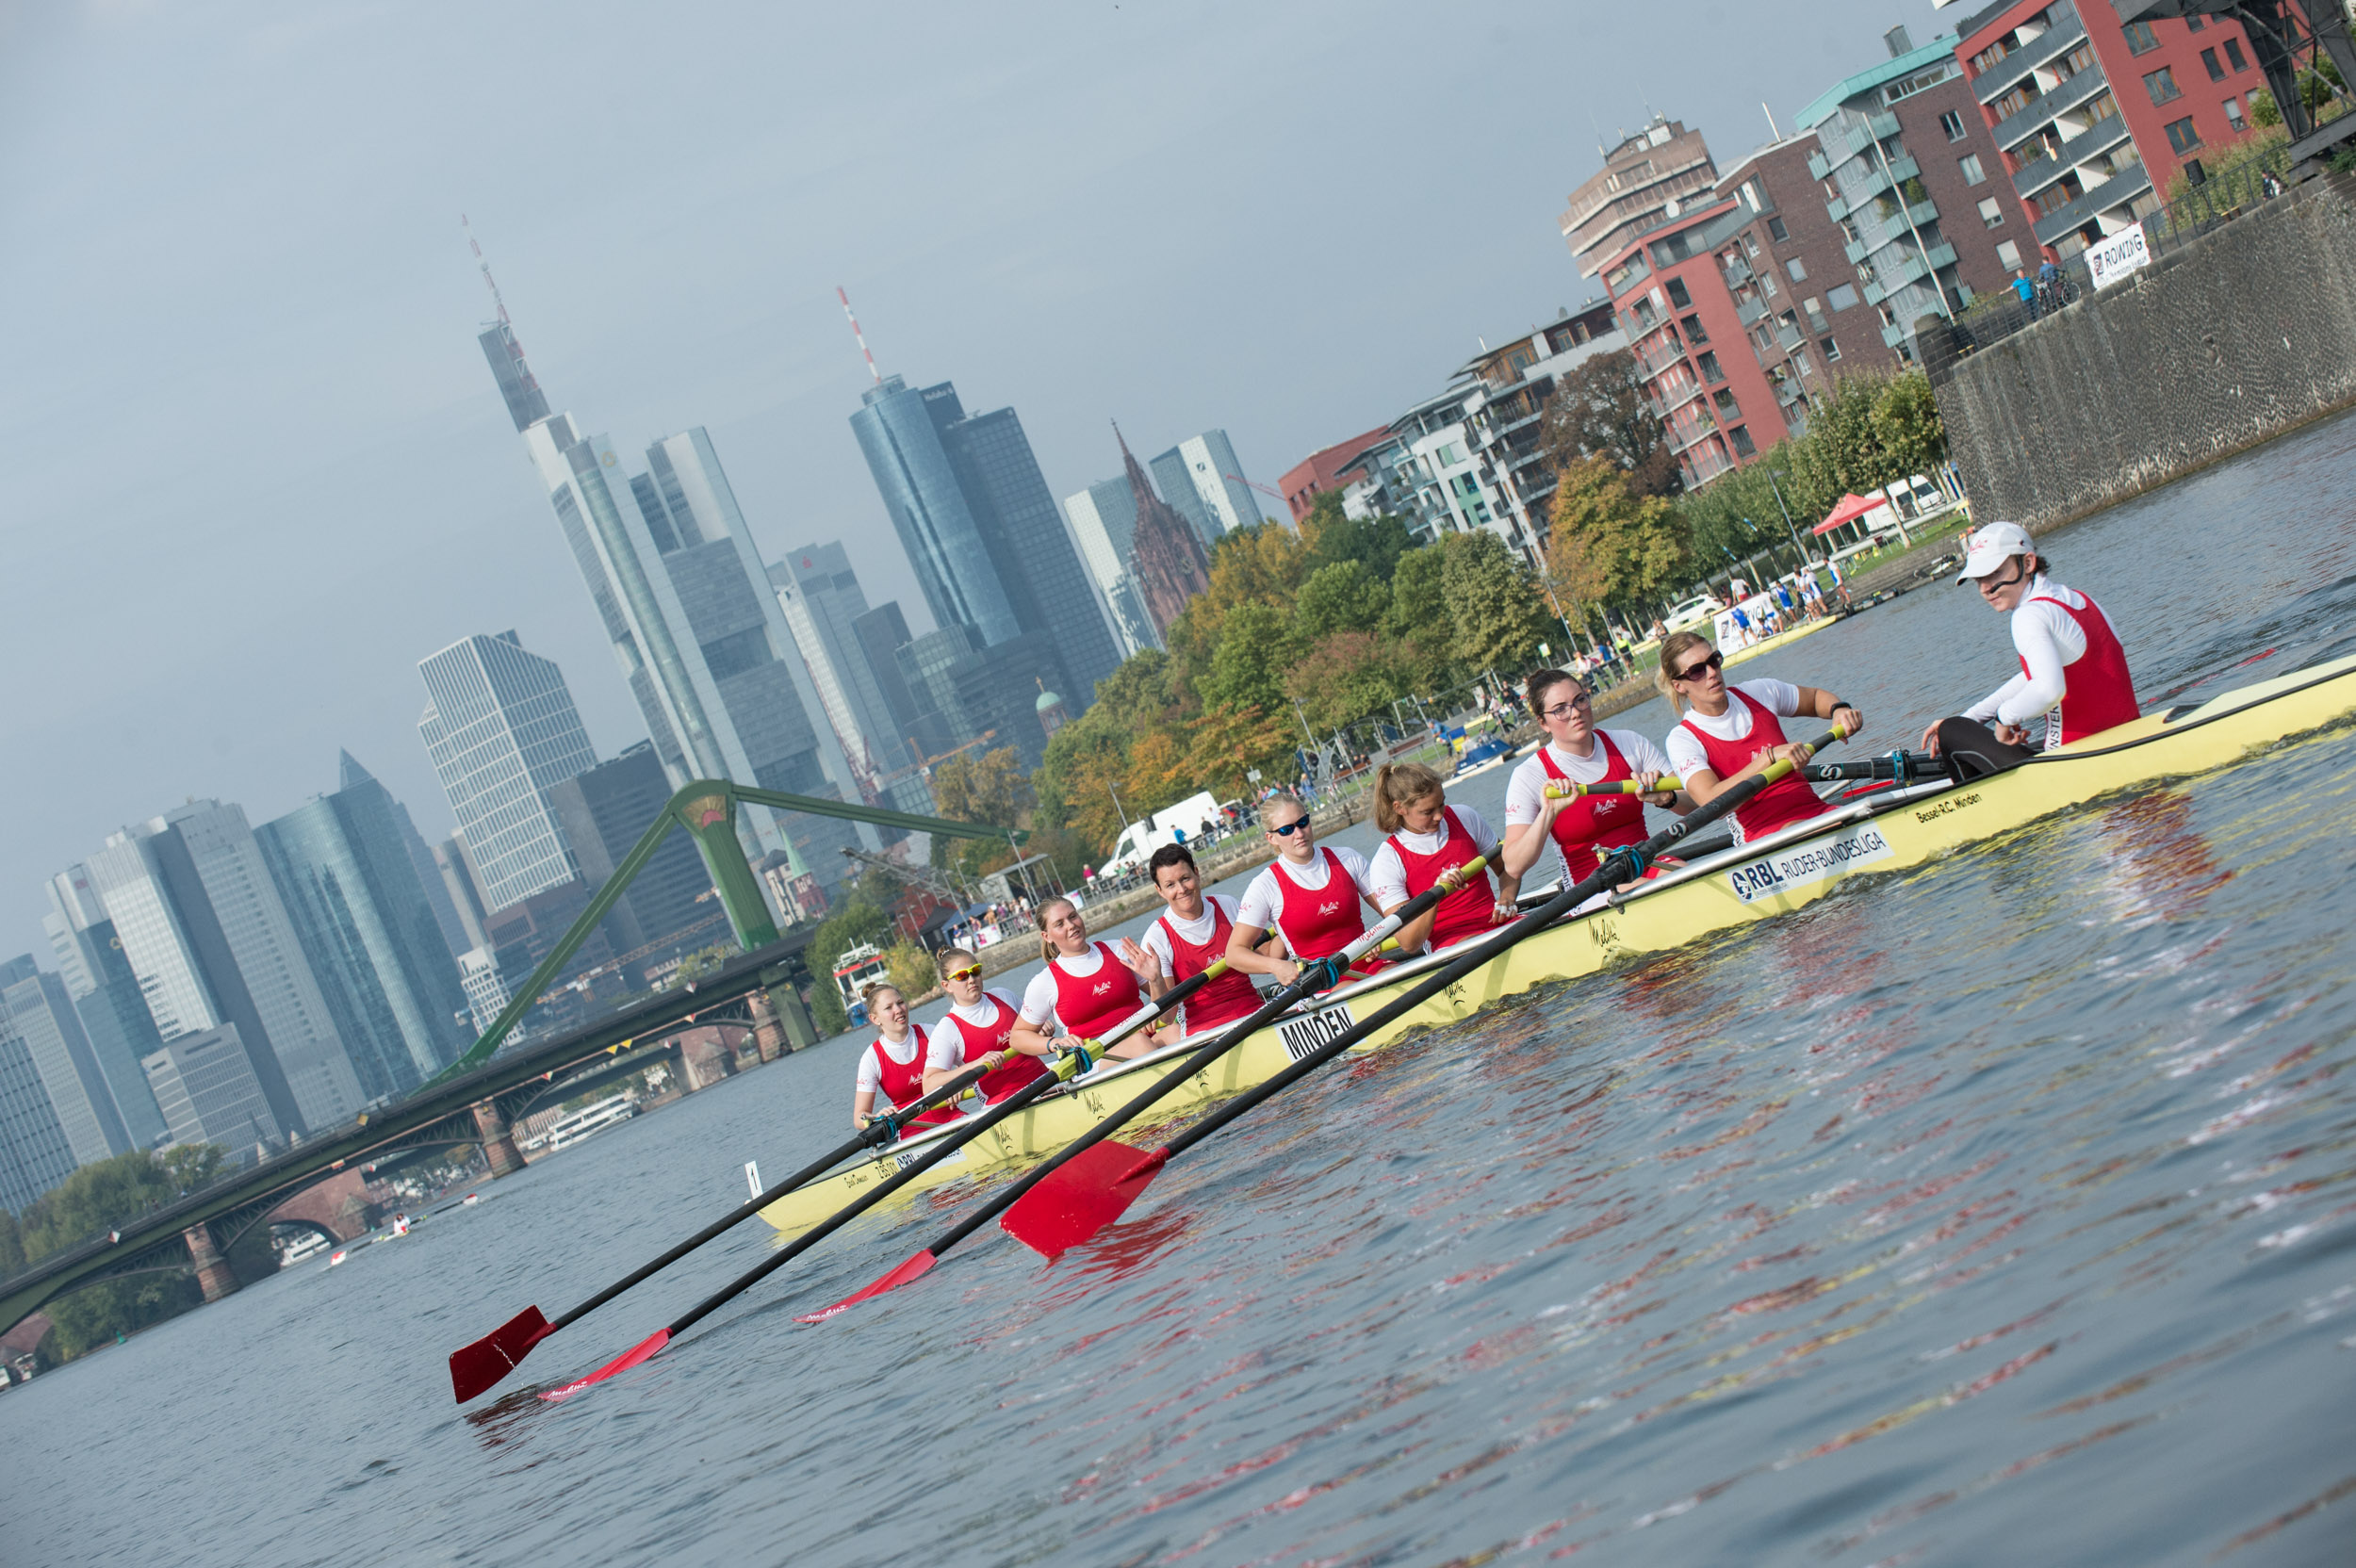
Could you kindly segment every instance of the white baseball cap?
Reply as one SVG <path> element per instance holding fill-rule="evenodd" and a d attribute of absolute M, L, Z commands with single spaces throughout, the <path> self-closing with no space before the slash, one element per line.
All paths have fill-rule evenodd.
<path fill-rule="evenodd" d="M 2031 553 L 2035 546 L 2027 531 L 2015 523 L 1999 520 L 1974 531 L 1971 536 L 1957 585 L 1990 575 L 2013 556 Z"/>

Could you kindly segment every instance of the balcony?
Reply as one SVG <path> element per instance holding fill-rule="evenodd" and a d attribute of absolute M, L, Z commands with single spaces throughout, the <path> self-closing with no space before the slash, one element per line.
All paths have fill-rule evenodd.
<path fill-rule="evenodd" d="M 1784 350 L 1788 351 L 1800 346 L 1805 336 L 1795 323 L 1786 323 L 1778 322 L 1776 340 Z"/>
<path fill-rule="evenodd" d="M 1925 252 L 1909 251 L 1877 267 L 1874 280 L 1866 284 L 1863 292 L 1866 303 L 1875 305 L 1913 283 L 1929 278 L 1938 270 L 1955 264 L 1956 253 L 1952 244 L 1943 243 Z"/>
<path fill-rule="evenodd" d="M 1768 312 L 1768 302 L 1761 297 L 1755 295 L 1749 299 L 1741 302 L 1738 307 L 1738 320 L 1745 329 L 1754 324 Z"/>
<path fill-rule="evenodd" d="M 1821 182 L 1830 177 L 1830 167 L 1824 153 L 1820 152 L 1810 155 L 1808 160 L 1808 167 L 1812 177 Z"/>
<path fill-rule="evenodd" d="M 1989 103 L 2016 85 L 2033 70 L 2059 58 L 2086 36 L 2085 25 L 2072 6 L 2066 1 L 2053 7 L 2054 22 L 2045 33 L 2030 41 L 1971 83 L 1973 93 L 1982 104 Z"/>
<path fill-rule="evenodd" d="M 2098 121 L 2077 136 L 2064 140 L 2057 155 L 2044 156 L 2026 166 L 2014 175 L 2015 189 L 2025 200 L 2061 177 L 2076 165 L 2111 148 L 2129 135 L 2123 118 L 2114 114 Z"/>
<path fill-rule="evenodd" d="M 1909 223 L 1919 228 L 1934 223 L 1939 216 L 1934 202 L 1927 198 L 1922 202 L 1910 204 L 1906 210 L 1906 216 Z"/>
<path fill-rule="evenodd" d="M 1756 275 L 1745 258 L 1738 254 L 1729 265 L 1721 270 L 1729 292 L 1742 285 L 1752 280 Z"/>
<path fill-rule="evenodd" d="M 1871 247 L 1866 241 L 1861 239 L 1846 243 L 1843 248 L 1844 256 L 1853 266 L 1861 263 L 1870 253 Z"/>
<path fill-rule="evenodd" d="M 1910 155 L 1889 161 L 1886 168 L 1876 161 L 1855 188 L 1844 192 L 1843 197 L 1827 203 L 1827 212 L 1836 223 L 1853 211 L 1862 208 L 1881 194 L 1920 174 L 1920 165 Z"/>
<path fill-rule="evenodd" d="M 2032 230 L 2039 243 L 2049 245 L 2079 228 L 2096 215 L 2129 203 L 2152 188 L 2147 170 L 2140 164 L 2119 173 L 2036 221 Z"/>
<path fill-rule="evenodd" d="M 2109 86 L 2099 63 L 2088 67 L 1991 127 L 1991 135 L 1998 146 L 2008 153 L 2061 114 L 2085 103 Z"/>

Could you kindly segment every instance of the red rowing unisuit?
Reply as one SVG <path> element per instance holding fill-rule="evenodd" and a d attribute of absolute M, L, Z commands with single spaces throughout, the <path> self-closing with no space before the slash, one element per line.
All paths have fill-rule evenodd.
<path fill-rule="evenodd" d="M 1084 977 L 1071 974 L 1057 958 L 1049 963 L 1057 992 L 1056 1016 L 1066 1034 L 1077 1038 L 1099 1038 L 1144 1004 L 1145 999 L 1137 980 L 1107 945 L 1100 941 L 1092 944 L 1102 960 L 1095 973 Z"/>
<path fill-rule="evenodd" d="M 1609 848 L 1631 847 L 1643 842 L 1645 837 L 1643 802 L 1631 794 L 1577 796 L 1563 803 L 1554 819 L 1550 832 L 1564 859 L 1568 882 L 1575 883 L 1592 875 L 1601 864 L 1597 845 Z M 1606 768 L 1598 784 L 1632 779 L 1633 774 L 1624 756 L 1600 728 L 1595 736 L 1605 751 Z M 1576 788 L 1549 756 L 1549 747 L 1541 747 L 1538 756 L 1548 777 L 1571 788 Z"/>
<path fill-rule="evenodd" d="M 1188 1034 L 1218 1027 L 1245 1019 L 1259 1008 L 1262 998 L 1247 974 L 1230 971 L 1208 982 L 1183 1004 L 1184 1024 Z M 1208 942 L 1199 945 L 1186 941 L 1166 913 L 1159 921 L 1173 956 L 1171 980 L 1178 983 L 1202 972 L 1226 954 L 1234 924 L 1215 899 L 1204 899 L 1214 921 Z"/>
<path fill-rule="evenodd" d="M 922 1078 L 929 1043 L 921 1026 L 910 1025 L 916 1050 L 908 1063 L 896 1062 L 879 1038 L 870 1043 L 879 1066 L 882 1093 L 894 1108 L 910 1105 L 924 1095 Z M 904 1125 L 910 1127 L 929 1127 L 957 1120 L 960 1115 L 954 1106 L 945 1104 L 932 1108 Z"/>
<path fill-rule="evenodd" d="M 1734 812 L 1733 834 L 1737 842 L 1748 841 L 1828 810 L 1806 782 L 1794 775 L 1786 776 L 1759 792 Z M 1700 742 L 1713 773 L 1723 781 L 1730 778 L 1756 757 L 1789 743 L 1774 712 L 1738 689 L 1729 685 L 1728 696 L 1744 704 L 1751 715 L 1751 732 L 1737 742 L 1721 740 L 1689 719 L 1681 726 Z"/>
<path fill-rule="evenodd" d="M 988 1025 L 973 1025 L 953 1010 L 942 1021 L 955 1028 L 961 1043 L 962 1062 L 972 1065 L 996 1050 L 1010 1053 L 1006 1065 L 983 1076 L 974 1086 L 985 1101 L 995 1102 L 1047 1071 L 1040 1058 L 1012 1052 L 1009 1042 L 1019 1011 L 986 991 L 982 1000 L 994 1010 Z"/>
<path fill-rule="evenodd" d="M 1331 849 L 1318 849 L 1329 870 L 1325 886 L 1313 890 L 1301 887 L 1283 870 L 1286 863 L 1280 859 L 1272 868 L 1281 899 L 1281 927 L 1296 960 L 1306 962 L 1337 955 L 1366 931 L 1360 889 L 1353 877 Z M 1354 961 L 1353 968 L 1366 972 L 1381 963 L 1370 955 Z"/>
<path fill-rule="evenodd" d="M 2061 745 L 2134 720 L 2141 715 L 2123 650 L 2107 619 L 2089 596 L 2080 595 L 2086 601 L 2083 611 L 2049 595 L 2037 597 L 2059 608 L 2076 624 L 2086 639 L 2086 654 L 2065 668 L 2065 693 L 2057 709 L 2059 739 Z M 2023 676 L 2030 674 L 2025 657 L 2021 661 Z"/>
<path fill-rule="evenodd" d="M 1491 929 L 1496 900 L 1489 875 L 1485 868 L 1476 878 L 1446 895 L 1437 905 L 1430 948 L 1437 951 Z M 1443 808 L 1448 835 L 1439 851 L 1426 856 L 1408 849 L 1401 835 L 1394 833 L 1388 841 L 1405 874 L 1407 890 L 1412 897 L 1435 887 L 1444 874 L 1477 858 L 1479 853 L 1453 808 Z"/>

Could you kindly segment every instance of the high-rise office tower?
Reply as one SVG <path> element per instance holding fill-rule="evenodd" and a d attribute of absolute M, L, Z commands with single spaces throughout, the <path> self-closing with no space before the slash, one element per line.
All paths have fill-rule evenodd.
<path fill-rule="evenodd" d="M 1141 597 L 1158 634 L 1164 633 L 1193 597 L 1208 590 L 1208 559 L 1200 532 L 1170 504 L 1155 494 L 1150 480 L 1115 429 L 1127 480 L 1137 505 L 1132 536 L 1132 557 Z"/>
<path fill-rule="evenodd" d="M 1186 439 L 1153 459 L 1149 466 L 1164 498 L 1193 525 L 1208 551 L 1227 533 L 1261 521 L 1261 514 L 1224 430 L 1211 430 Z"/>
<path fill-rule="evenodd" d="M 545 494 L 548 497 L 664 766 L 678 787 L 695 777 L 724 778 L 776 791 L 845 800 L 859 799 L 858 779 L 820 712 L 751 536 L 710 439 L 700 428 L 664 438 L 646 449 L 646 471 L 630 476 L 608 436 L 581 434 L 569 415 L 550 413 L 503 318 L 480 338 Z M 880 845 L 866 825 L 747 808 L 739 818 L 752 858 L 781 847 L 826 884 L 842 880 L 843 844 Z"/>
<path fill-rule="evenodd" d="M 75 1157 L 29 1047 L 14 1031 L 0 1025 L 0 1207 L 19 1213 L 68 1177 L 76 1167 Z"/>
<path fill-rule="evenodd" d="M 89 886 L 85 873 L 79 888 L 73 882 L 80 868 L 49 883 L 53 911 L 43 921 L 62 979 L 134 1147 L 152 1147 L 166 1130 L 140 1063 L 162 1040 L 114 926 Z"/>
<path fill-rule="evenodd" d="M 321 1131 L 346 1122 L 361 1109 L 366 1098 L 255 840 L 239 807 L 200 800 L 109 837 L 106 846 L 59 879 L 66 888 L 93 897 L 113 926 L 163 1041 L 234 1021 L 237 1028 L 277 1123 L 293 1132 Z"/>
<path fill-rule="evenodd" d="M 861 396 L 862 407 L 851 416 L 851 425 L 937 626 L 961 625 L 972 628 L 985 645 L 1008 639 L 1020 630 L 975 517 L 941 439 L 941 428 L 962 415 L 950 384 L 918 392 L 896 375 L 883 378 Z"/>
<path fill-rule="evenodd" d="M 649 743 L 641 743 L 616 757 L 557 785 L 549 792 L 550 805 L 579 862 L 584 884 L 593 893 L 603 886 L 663 810 L 674 792 Z M 608 941 L 615 954 L 638 956 L 633 964 L 712 944 L 727 934 L 722 907 L 711 895 L 712 879 L 699 853 L 683 829 L 671 830 L 602 923 Z"/>
<path fill-rule="evenodd" d="M 1162 645 L 1160 634 L 1146 611 L 1134 568 L 1134 540 L 1137 505 L 1130 482 L 1125 476 L 1099 482 L 1066 498 L 1064 507 L 1069 525 L 1099 596 L 1123 658 Z"/>
<path fill-rule="evenodd" d="M 870 609 L 842 544 L 831 542 L 790 550 L 768 570 L 791 633 L 818 692 L 822 705 L 855 769 L 869 785 L 911 762 L 865 650 L 852 629 Z"/>
<path fill-rule="evenodd" d="M 365 1093 L 370 1100 L 409 1091 L 453 1059 L 472 1038 L 457 971 L 404 838 L 405 820 L 386 790 L 347 753 L 339 755 L 339 789 L 256 829 L 256 841 Z"/>
<path fill-rule="evenodd" d="M 172 1144 L 215 1143 L 230 1150 L 237 1164 L 250 1163 L 260 1146 L 279 1143 L 283 1135 L 237 1028 L 233 1024 L 174 1038 L 149 1055 L 142 1064 L 169 1126 Z"/>
<path fill-rule="evenodd" d="M 418 727 L 478 874 L 484 902 L 494 911 L 574 878 L 577 870 L 545 799 L 549 787 L 595 764 L 597 759 L 557 663 L 525 651 L 512 629 L 496 637 L 476 634 L 430 656 L 417 666 L 431 697 Z"/>
<path fill-rule="evenodd" d="M 54 972 L 38 971 L 28 956 L 0 966 L 0 1032 L 12 1033 L 29 1051 L 77 1165 L 89 1164 L 129 1152 L 134 1147 L 112 1088 L 105 1077 L 62 979 Z"/>
<path fill-rule="evenodd" d="M 436 857 L 417 828 L 405 805 L 396 801 L 393 807 L 400 827 L 403 845 L 425 894 L 447 949 L 453 958 L 473 944 L 466 939 L 464 922 L 459 914 L 451 892 L 444 881 Z"/>

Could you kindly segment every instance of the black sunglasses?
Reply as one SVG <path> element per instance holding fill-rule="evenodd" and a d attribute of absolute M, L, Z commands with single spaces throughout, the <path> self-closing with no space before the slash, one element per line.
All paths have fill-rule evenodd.
<path fill-rule="evenodd" d="M 1272 826 L 1266 830 L 1273 836 L 1288 837 L 1297 831 L 1307 829 L 1309 825 L 1309 819 L 1304 817 L 1280 826 Z"/>
<path fill-rule="evenodd" d="M 1724 657 L 1722 652 L 1713 651 L 1710 655 L 1688 667 L 1682 672 L 1672 677 L 1673 681 L 1686 681 L 1696 679 L 1705 672 L 1723 668 Z"/>

